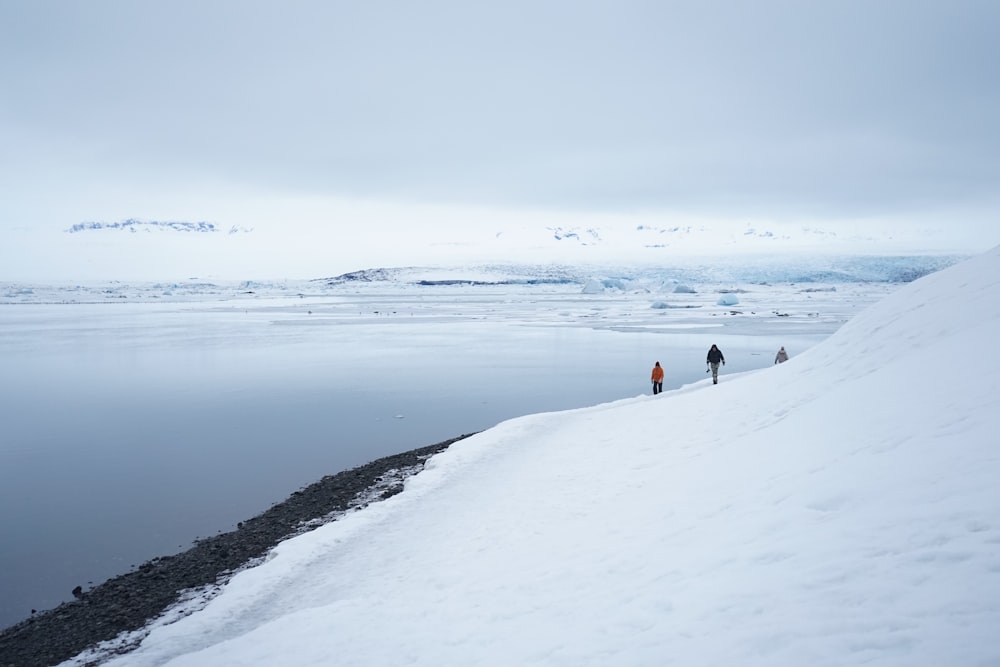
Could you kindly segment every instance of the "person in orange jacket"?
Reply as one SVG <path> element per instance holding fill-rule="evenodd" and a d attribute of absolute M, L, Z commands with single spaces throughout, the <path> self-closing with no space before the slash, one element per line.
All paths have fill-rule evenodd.
<path fill-rule="evenodd" d="M 664 376 L 664 371 L 657 360 L 652 370 L 651 379 L 653 387 L 653 394 L 656 395 L 662 391 L 662 383 Z"/>

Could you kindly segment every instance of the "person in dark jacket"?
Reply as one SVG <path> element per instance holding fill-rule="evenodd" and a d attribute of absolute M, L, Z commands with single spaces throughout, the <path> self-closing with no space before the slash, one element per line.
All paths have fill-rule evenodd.
<path fill-rule="evenodd" d="M 724 367 L 725 363 L 724 355 L 721 350 L 714 344 L 713 344 L 707 354 L 706 361 L 707 365 L 710 366 L 714 385 L 718 383 L 718 373 L 720 362 Z"/>
<path fill-rule="evenodd" d="M 655 395 L 661 392 L 664 375 L 664 371 L 657 360 L 652 370 L 651 377 L 653 388 L 653 394 Z"/>
<path fill-rule="evenodd" d="M 787 361 L 789 357 L 784 347 L 782 345 L 776 355 L 774 363 L 775 365 Z"/>

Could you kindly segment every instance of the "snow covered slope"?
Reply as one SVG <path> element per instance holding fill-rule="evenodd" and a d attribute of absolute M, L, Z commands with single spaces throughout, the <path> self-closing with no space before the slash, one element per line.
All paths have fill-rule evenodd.
<path fill-rule="evenodd" d="M 905 286 L 849 322 L 827 341 L 779 366 L 738 376 L 722 374 L 718 387 L 704 380 L 671 392 L 577 410 L 520 417 L 468 439 L 432 459 L 402 494 L 278 546 L 266 563 L 237 575 L 222 594 L 197 613 L 154 629 L 137 651 L 110 661 L 115 665 L 677 665 L 681 666 L 1000 665 L 1000 458 L 998 454 L 1000 367 L 990 348 L 1000 337 L 1000 248 Z"/>
<path fill-rule="evenodd" d="M 331 286 L 364 283 L 429 284 L 543 284 L 578 283 L 582 285 L 592 280 L 621 283 L 623 289 L 645 289 L 670 283 L 698 284 L 715 283 L 792 283 L 909 282 L 969 257 L 960 255 L 833 255 L 801 254 L 779 256 L 773 255 L 669 258 L 656 265 L 613 264 L 609 265 L 542 265 L 496 264 L 461 266 L 371 268 L 311 281 Z"/>

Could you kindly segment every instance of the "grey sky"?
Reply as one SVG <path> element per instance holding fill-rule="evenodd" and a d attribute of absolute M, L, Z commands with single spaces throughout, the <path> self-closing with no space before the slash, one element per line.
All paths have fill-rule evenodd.
<path fill-rule="evenodd" d="M 357 197 L 370 200 L 568 211 L 692 211 L 702 215 L 752 215 L 784 219 L 925 214 L 967 216 L 985 230 L 996 224 L 1000 163 L 1000 3 L 969 1 L 544 2 L 260 1 L 190 2 L 0 0 L 0 176 L 5 184 L 0 210 L 0 228 L 53 225 L 61 229 L 83 220 L 158 216 L 179 211 L 189 219 L 221 218 L 231 224 L 252 213 L 241 209 L 240 191 L 262 196 Z"/>

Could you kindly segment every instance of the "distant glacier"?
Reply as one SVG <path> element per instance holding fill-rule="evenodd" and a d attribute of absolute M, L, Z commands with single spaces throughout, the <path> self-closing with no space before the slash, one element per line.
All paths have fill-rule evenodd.
<path fill-rule="evenodd" d="M 657 265 L 629 265 L 620 263 L 603 265 L 541 265 L 495 264 L 456 267 L 391 267 L 371 268 L 313 280 L 330 286 L 353 283 L 390 283 L 420 285 L 518 285 L 574 283 L 584 285 L 599 283 L 602 287 L 627 291 L 671 284 L 691 291 L 690 285 L 703 284 L 907 283 L 952 265 L 965 258 L 960 255 L 902 255 L 896 256 L 855 255 L 851 256 L 829 256 L 693 258 L 682 258 Z"/>
<path fill-rule="evenodd" d="M 252 228 L 233 226 L 225 231 L 214 223 L 203 221 L 194 222 L 180 221 L 146 221 L 130 218 L 116 222 L 85 222 L 74 224 L 65 231 L 72 234 L 86 231 L 101 230 L 112 230 L 127 231 L 132 233 L 170 230 L 183 232 L 206 233 L 223 233 L 231 234 L 247 232 L 251 232 Z"/>

